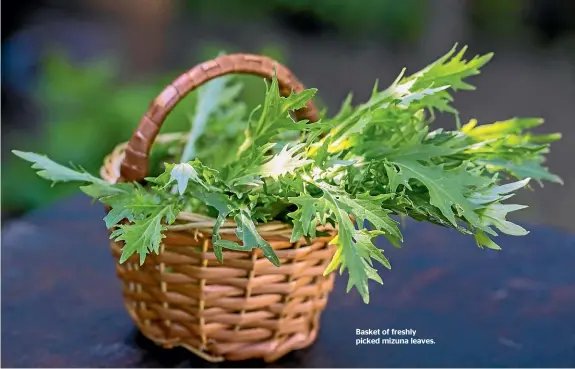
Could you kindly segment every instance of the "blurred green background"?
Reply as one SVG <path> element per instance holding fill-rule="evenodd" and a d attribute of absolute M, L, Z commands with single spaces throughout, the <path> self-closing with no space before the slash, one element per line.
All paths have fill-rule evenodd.
<path fill-rule="evenodd" d="M 467 119 L 477 115 L 486 120 L 504 119 L 512 115 L 544 115 L 549 123 L 545 130 L 564 132 L 565 142 L 571 138 L 573 110 L 557 112 L 549 107 L 555 103 L 572 110 L 574 98 L 570 68 L 573 58 L 574 2 L 499 0 L 454 1 L 450 0 L 246 0 L 130 1 L 29 1 L 25 9 L 16 2 L 3 3 L 6 12 L 12 6 L 15 14 L 3 36 L 3 91 L 2 212 L 5 217 L 15 216 L 49 204 L 75 191 L 74 187 L 59 185 L 53 188 L 35 175 L 28 165 L 8 152 L 14 148 L 48 154 L 53 159 L 78 165 L 96 174 L 104 157 L 115 145 L 128 139 L 151 101 L 163 87 L 186 69 L 223 51 L 261 53 L 287 63 L 309 87 L 317 87 L 325 105 L 334 109 L 351 89 L 360 97 L 365 96 L 376 78 L 382 77 L 382 84 L 392 80 L 404 65 L 419 67 L 442 54 L 456 41 L 470 44 L 474 53 L 494 50 L 503 61 L 490 77 L 474 79 L 482 92 L 475 98 L 469 94 L 462 98 L 461 110 Z M 567 182 L 564 189 L 544 191 L 540 201 L 529 201 L 535 209 L 530 219 L 569 227 L 567 205 L 575 205 L 570 185 L 569 155 L 574 151 L 564 142 L 554 152 L 550 166 Z M 189 130 L 188 114 L 193 111 L 193 94 L 168 117 L 163 132 Z M 243 97 L 252 107 L 263 97 L 263 82 L 246 76 Z M 539 86 L 540 92 L 520 91 L 528 88 L 517 84 L 535 71 L 550 84 Z M 563 95 L 562 100 L 537 98 L 547 89 Z M 560 213 L 554 218 L 547 215 L 553 204 L 567 204 L 553 210 Z"/>
<path fill-rule="evenodd" d="M 73 63 L 65 52 L 51 50 L 43 59 L 41 72 L 32 96 L 43 108 L 43 127 L 33 134 L 28 130 L 10 132 L 10 146 L 26 151 L 45 153 L 52 159 L 62 163 L 72 163 L 80 166 L 92 173 L 98 173 L 104 158 L 118 144 L 129 140 L 146 108 L 159 92 L 177 76 L 179 71 L 153 77 L 143 82 L 118 83 L 121 71 L 117 62 L 112 56 L 83 63 Z M 30 170 L 29 165 L 18 158 L 6 155 L 2 170 L 10 174 L 3 177 L 2 185 L 2 207 L 13 212 L 25 212 L 50 203 L 77 190 L 77 186 L 62 184 L 52 187 Z M 193 92 L 183 103 L 178 105 L 166 120 L 162 133 L 177 132 L 190 130 L 190 116 L 194 111 L 194 96 Z M 264 83 L 256 78 L 240 77 L 244 86 L 241 98 L 252 108 L 262 101 Z M 222 46 L 205 47 L 198 60 L 190 60 L 190 65 L 215 57 L 221 52 L 234 48 Z M 280 60 L 284 58 L 276 47 L 261 48 L 260 53 Z"/>

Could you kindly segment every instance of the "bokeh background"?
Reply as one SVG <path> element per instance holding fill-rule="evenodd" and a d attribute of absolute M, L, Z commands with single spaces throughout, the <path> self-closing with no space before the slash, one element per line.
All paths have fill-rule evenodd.
<path fill-rule="evenodd" d="M 391 83 L 404 65 L 413 72 L 442 55 L 456 42 L 469 45 L 470 54 L 494 51 L 496 56 L 472 82 L 478 90 L 455 94 L 455 103 L 463 121 L 473 118 L 485 123 L 517 116 L 539 116 L 547 119 L 540 131 L 563 133 L 563 139 L 552 147 L 547 166 L 566 181 L 563 186 L 549 184 L 533 193 L 525 191 L 521 195 L 530 208 L 517 214 L 515 220 L 575 230 L 575 163 L 575 0 L 183 0 L 4 0 L 2 4 L 2 215 L 5 220 L 46 206 L 76 191 L 74 187 L 59 185 L 53 188 L 9 152 L 14 148 L 45 153 L 58 161 L 73 162 L 96 174 L 104 157 L 117 144 L 128 139 L 148 105 L 162 87 L 186 69 L 223 51 L 261 53 L 285 62 L 307 86 L 318 88 L 321 102 L 333 112 L 351 90 L 357 102 L 367 99 L 376 78 L 381 86 Z M 188 130 L 187 114 L 193 106 L 192 96 L 178 107 L 165 126 L 165 131 Z M 245 82 L 244 97 L 249 104 L 258 104 L 263 96 L 263 82 L 252 77 Z M 454 121 L 440 118 L 436 127 L 454 128 Z"/>

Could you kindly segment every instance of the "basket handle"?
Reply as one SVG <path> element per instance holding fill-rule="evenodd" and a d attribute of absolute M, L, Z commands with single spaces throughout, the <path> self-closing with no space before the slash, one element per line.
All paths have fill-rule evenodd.
<path fill-rule="evenodd" d="M 119 181 L 141 181 L 147 175 L 149 167 L 149 156 L 152 145 L 167 115 L 172 111 L 176 104 L 194 89 L 216 77 L 232 73 L 251 74 L 271 79 L 275 71 L 281 95 L 285 97 L 293 91 L 297 93 L 302 91 L 304 87 L 296 78 L 289 69 L 276 61 L 264 56 L 245 54 L 232 54 L 221 56 L 198 65 L 178 77 L 159 94 L 151 103 L 146 113 L 141 120 L 137 129 L 133 134 L 125 150 L 125 155 L 121 165 Z M 306 107 L 294 112 L 298 120 L 306 119 L 312 122 L 318 121 L 318 111 L 311 100 Z"/>

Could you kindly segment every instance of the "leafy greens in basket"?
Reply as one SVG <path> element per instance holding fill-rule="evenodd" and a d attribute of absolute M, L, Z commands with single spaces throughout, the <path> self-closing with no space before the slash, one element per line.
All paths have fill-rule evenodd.
<path fill-rule="evenodd" d="M 80 190 L 112 208 L 104 220 L 114 239 L 125 242 L 120 263 L 137 253 L 142 264 L 148 253 L 159 251 L 166 225 L 173 224 L 180 211 L 201 213 L 217 218 L 213 232 L 213 250 L 222 263 L 222 249 L 243 250 L 258 248 L 276 266 L 280 262 L 270 245 L 258 234 L 256 224 L 274 220 L 293 224 L 292 241 L 317 237 L 316 225 L 330 223 L 338 228 L 338 234 L 332 243 L 337 245 L 337 251 L 325 273 L 349 270 L 348 292 L 355 285 L 365 302 L 369 301 L 368 280 L 382 281 L 373 265 L 373 259 L 390 269 L 390 263 L 373 242 L 376 236 L 384 236 L 396 247 L 404 240 L 393 214 L 430 222 L 473 236 L 478 246 L 501 249 L 493 240 L 498 232 L 516 236 L 528 234 L 525 229 L 507 220 L 507 214 L 526 206 L 503 203 L 532 180 L 562 182 L 542 165 L 550 143 L 560 138 L 560 134 L 536 135 L 528 130 L 544 122 L 537 118 L 517 118 L 481 125 L 474 120 L 454 131 L 430 130 L 436 112 L 458 114 L 451 104 L 453 91 L 474 89 L 463 79 L 479 74 L 479 69 L 491 59 L 491 54 L 475 57 L 468 61 L 463 60 L 465 49 L 454 49 L 416 74 L 405 76 L 405 69 L 387 89 L 380 90 L 376 84 L 369 100 L 358 106 L 351 106 L 351 94 L 336 115 L 312 124 L 304 121 L 294 122 L 289 113 L 305 106 L 317 91 L 313 88 L 281 98 L 275 77 L 268 86 L 264 103 L 246 117 L 244 105 L 236 100 L 241 87 L 226 77 L 214 80 L 200 89 L 191 132 L 168 150 L 182 159 L 165 164 L 158 175 L 148 178 L 146 187 L 136 183 L 109 183 L 80 170 L 62 166 L 39 154 L 15 151 L 16 155 L 32 163 L 40 176 L 53 182 L 74 181 L 84 183 Z M 221 239 L 217 229 L 230 217 L 236 222 L 239 243 Z"/>

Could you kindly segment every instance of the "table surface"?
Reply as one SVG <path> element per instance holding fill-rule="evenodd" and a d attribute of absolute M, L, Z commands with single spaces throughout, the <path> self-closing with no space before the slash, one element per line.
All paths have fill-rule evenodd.
<path fill-rule="evenodd" d="M 103 222 L 104 208 L 82 196 L 77 196 L 7 224 L 2 231 L 2 367 L 11 367 L 276 367 L 574 367 L 575 360 L 575 236 L 556 230 L 533 226 L 529 235 L 522 237 L 498 237 L 504 251 L 479 250 L 471 238 L 450 230 L 422 223 L 408 222 L 404 231 L 406 242 L 400 250 L 383 244 L 394 270 L 383 272 L 385 285 L 371 285 L 372 302 L 365 306 L 355 291 L 345 294 L 345 278 L 338 277 L 336 286 L 323 317 L 317 342 L 309 348 L 290 354 L 272 365 L 259 362 L 209 364 L 182 349 L 165 350 L 157 347 L 138 333 L 124 308 Z M 356 329 L 416 329 L 416 337 L 434 339 L 435 345 L 356 344 Z"/>

